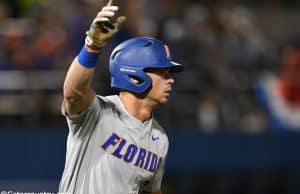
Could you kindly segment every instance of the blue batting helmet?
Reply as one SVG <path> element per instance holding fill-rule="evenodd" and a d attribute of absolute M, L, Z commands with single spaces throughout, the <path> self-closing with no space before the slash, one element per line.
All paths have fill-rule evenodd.
<path fill-rule="evenodd" d="M 126 90 L 131 92 L 140 94 L 146 92 L 150 88 L 152 84 L 152 80 L 145 72 L 146 69 L 161 68 L 169 68 L 171 73 L 179 72 L 183 70 L 183 65 L 176 63 L 171 60 L 170 52 L 168 46 L 161 41 L 153 38 L 143 37 L 138 37 L 130 39 L 119 44 L 113 51 L 110 57 L 109 69 L 111 76 L 111 87 L 116 88 L 120 90 Z M 140 81 L 138 83 L 134 83 L 129 78 L 134 78 Z"/>

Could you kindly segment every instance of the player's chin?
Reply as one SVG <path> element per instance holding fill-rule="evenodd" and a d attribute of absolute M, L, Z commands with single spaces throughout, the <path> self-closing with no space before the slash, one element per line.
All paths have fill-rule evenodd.
<path fill-rule="evenodd" d="M 161 97 L 159 102 L 161 103 L 159 104 L 163 104 L 167 103 L 168 99 L 168 96 L 163 96 L 164 97 Z"/>

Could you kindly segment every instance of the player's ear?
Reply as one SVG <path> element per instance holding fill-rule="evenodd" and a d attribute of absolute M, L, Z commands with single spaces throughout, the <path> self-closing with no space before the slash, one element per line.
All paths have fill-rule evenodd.
<path fill-rule="evenodd" d="M 142 83 L 142 80 L 137 77 L 133 76 L 130 76 L 130 79 L 132 83 L 137 84 L 137 85 Z"/>

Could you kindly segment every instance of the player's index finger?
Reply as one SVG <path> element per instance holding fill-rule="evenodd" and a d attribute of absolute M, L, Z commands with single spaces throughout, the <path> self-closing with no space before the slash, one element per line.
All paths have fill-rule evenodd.
<path fill-rule="evenodd" d="M 108 0 L 107 4 L 105 5 L 107 6 L 111 6 L 113 4 L 113 0 Z"/>

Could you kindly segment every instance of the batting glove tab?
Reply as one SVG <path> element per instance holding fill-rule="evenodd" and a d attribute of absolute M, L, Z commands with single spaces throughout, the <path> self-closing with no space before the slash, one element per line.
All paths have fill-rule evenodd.
<path fill-rule="evenodd" d="M 127 18 L 123 16 L 118 17 L 114 22 L 111 17 L 115 16 L 115 12 L 117 12 L 119 8 L 120 7 L 116 6 L 108 5 L 103 7 L 101 11 L 99 12 L 98 13 L 96 17 L 93 21 L 90 27 L 89 31 L 86 32 L 87 35 L 85 40 L 85 44 L 89 47 L 94 50 L 98 50 L 103 46 L 105 45 L 106 41 L 110 39 L 112 37 L 119 31 L 120 27 L 124 22 Z"/>

